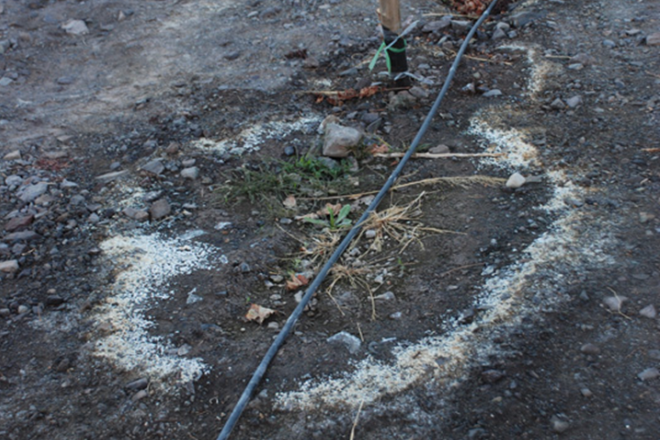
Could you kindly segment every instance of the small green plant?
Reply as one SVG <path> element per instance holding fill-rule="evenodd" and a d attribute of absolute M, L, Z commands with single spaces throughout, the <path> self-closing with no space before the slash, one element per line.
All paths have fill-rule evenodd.
<path fill-rule="evenodd" d="M 314 224 L 320 225 L 328 228 L 331 230 L 337 230 L 343 228 L 349 227 L 351 225 L 352 221 L 346 217 L 350 214 L 351 206 L 349 205 L 344 205 L 335 216 L 334 210 L 331 206 L 327 208 L 328 214 L 328 219 L 309 218 L 305 218 L 305 221 Z"/>

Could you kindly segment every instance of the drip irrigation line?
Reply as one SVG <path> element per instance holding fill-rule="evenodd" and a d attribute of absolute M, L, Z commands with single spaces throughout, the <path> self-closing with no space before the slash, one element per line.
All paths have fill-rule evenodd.
<path fill-rule="evenodd" d="M 331 269 L 361 229 L 363 224 L 379 204 L 396 180 L 421 141 L 447 92 L 463 55 L 476 31 L 490 13 L 498 0 L 493 0 L 468 33 L 457 54 L 442 88 L 407 152 L 374 199 L 352 229 L 347 234 L 311 283 L 302 299 L 291 315 L 255 371 L 235 407 L 216 440 L 227 440 L 231 432 L 238 421 L 249 401 L 251 396 L 265 374 L 270 363 L 291 332 L 306 306 Z"/>

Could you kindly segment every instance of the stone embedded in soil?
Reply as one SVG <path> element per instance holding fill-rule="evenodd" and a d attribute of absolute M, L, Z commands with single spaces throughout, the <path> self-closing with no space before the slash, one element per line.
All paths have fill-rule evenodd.
<path fill-rule="evenodd" d="M 374 297 L 375 300 L 388 301 L 394 301 L 396 298 L 393 292 L 389 291 L 388 291 Z"/>
<path fill-rule="evenodd" d="M 163 218 L 168 216 L 171 212 L 171 208 L 169 202 L 165 199 L 159 199 L 152 204 L 149 209 L 149 213 L 152 221 L 159 220 Z"/>
<path fill-rule="evenodd" d="M 5 226 L 5 230 L 12 232 L 17 230 L 22 229 L 30 225 L 34 220 L 34 215 L 29 215 L 27 216 L 15 217 L 10 220 Z"/>
<path fill-rule="evenodd" d="M 660 375 L 660 371 L 656 368 L 652 367 L 654 368 L 648 368 L 640 373 L 638 374 L 638 378 L 643 381 L 652 380 L 658 378 Z"/>
<path fill-rule="evenodd" d="M 580 350 L 580 351 L 585 354 L 590 355 L 596 355 L 600 353 L 600 348 L 595 345 L 591 343 L 587 343 L 583 345 L 582 346 Z"/>
<path fill-rule="evenodd" d="M 439 20 L 432 21 L 424 25 L 421 32 L 428 33 L 437 33 L 442 30 L 445 29 L 451 25 L 452 18 L 450 15 L 446 15 Z"/>
<path fill-rule="evenodd" d="M 3 158 L 5 160 L 20 160 L 21 158 L 21 152 L 18 150 L 14 150 L 4 155 Z"/>
<path fill-rule="evenodd" d="M 18 241 L 29 241 L 42 237 L 34 231 L 20 231 L 18 232 L 14 232 L 9 234 L 2 238 L 3 241 L 11 242 Z"/>
<path fill-rule="evenodd" d="M 61 26 L 64 31 L 68 34 L 77 36 L 82 35 L 88 34 L 89 30 L 86 24 L 83 20 L 69 20 L 67 23 Z"/>
<path fill-rule="evenodd" d="M 571 62 L 569 63 L 586 65 L 595 64 L 596 61 L 595 58 L 588 54 L 584 53 L 579 53 L 575 55 L 568 61 Z"/>
<path fill-rule="evenodd" d="M 588 398 L 593 396 L 593 394 L 591 390 L 585 387 L 580 390 L 580 391 L 583 396 Z"/>
<path fill-rule="evenodd" d="M 640 310 L 639 314 L 644 317 L 652 319 L 656 319 L 657 313 L 656 309 L 653 305 L 649 305 Z"/>
<path fill-rule="evenodd" d="M 135 391 L 146 389 L 149 383 L 148 379 L 144 378 L 140 378 L 131 382 L 126 385 L 126 388 L 132 390 L 137 390 Z"/>
<path fill-rule="evenodd" d="M 646 37 L 646 44 L 649 45 L 653 46 L 660 45 L 660 32 L 656 32 L 656 33 L 651 34 Z"/>
<path fill-rule="evenodd" d="M 573 109 L 579 106 L 582 101 L 582 98 L 579 96 L 575 96 L 568 99 L 567 98 L 566 104 L 569 108 Z"/>
<path fill-rule="evenodd" d="M 18 314 L 20 315 L 28 313 L 30 309 L 26 306 L 24 305 L 20 305 L 17 310 Z"/>
<path fill-rule="evenodd" d="M 334 123 L 329 123 L 324 127 L 325 135 L 323 149 L 323 155 L 328 157 L 341 158 L 349 156 L 349 149 L 358 145 L 362 137 L 362 132 L 352 127 L 347 127 Z"/>
<path fill-rule="evenodd" d="M 132 400 L 135 402 L 140 400 L 146 397 L 148 397 L 148 392 L 145 390 L 141 390 L 132 396 Z"/>
<path fill-rule="evenodd" d="M 505 185 L 506 185 L 507 188 L 516 189 L 521 187 L 525 184 L 526 178 L 520 174 L 516 172 L 510 176 Z"/>
<path fill-rule="evenodd" d="M 361 345 L 360 339 L 354 336 L 347 332 L 343 331 L 338 333 L 327 339 L 328 343 L 342 345 L 347 348 L 350 353 L 353 354 L 357 353 L 360 349 Z"/>
<path fill-rule="evenodd" d="M 41 182 L 36 184 L 25 187 L 22 191 L 19 197 L 21 201 L 28 203 L 33 201 L 40 196 L 46 193 L 48 189 L 48 184 L 45 182 Z"/>
<path fill-rule="evenodd" d="M 58 295 L 50 295 L 46 297 L 45 304 L 48 306 L 53 306 L 55 307 L 60 305 L 65 302 L 65 299 Z"/>
<path fill-rule="evenodd" d="M 493 97 L 498 97 L 504 94 L 498 89 L 492 89 L 482 94 L 484 95 L 481 96 L 488 98 Z"/>
<path fill-rule="evenodd" d="M 556 98 L 550 105 L 550 106 L 552 109 L 559 110 L 563 109 L 567 106 L 566 105 L 560 98 Z"/>
<path fill-rule="evenodd" d="M 0 272 L 10 273 L 14 273 L 18 271 L 19 267 L 18 261 L 16 260 L 8 260 L 10 261 L 6 261 L 0 262 Z"/>
<path fill-rule="evenodd" d="M 611 297 L 606 297 L 603 301 L 606 306 L 612 311 L 616 312 L 621 311 L 622 305 L 628 298 L 624 296 L 609 296 Z"/>
<path fill-rule="evenodd" d="M 198 178 L 199 177 L 200 171 L 198 167 L 191 167 L 187 168 L 184 168 L 181 172 L 181 176 L 184 178 L 194 180 Z"/>
<path fill-rule="evenodd" d="M 557 416 L 553 416 L 551 419 L 551 426 L 553 431 L 558 433 L 562 433 L 568 430 L 570 426 L 569 422 L 567 421 L 562 417 Z"/>
<path fill-rule="evenodd" d="M 162 159 L 155 159 L 150 161 L 144 165 L 139 169 L 156 175 L 160 175 L 165 169 L 165 167 L 162 162 Z"/>
<path fill-rule="evenodd" d="M 500 370 L 490 369 L 482 372 L 481 375 L 482 381 L 486 383 L 495 383 L 501 380 L 506 377 L 506 373 Z"/>
<path fill-rule="evenodd" d="M 429 149 L 429 153 L 436 154 L 449 154 L 451 149 L 447 146 L 443 144 L 440 144 L 436 146 Z"/>

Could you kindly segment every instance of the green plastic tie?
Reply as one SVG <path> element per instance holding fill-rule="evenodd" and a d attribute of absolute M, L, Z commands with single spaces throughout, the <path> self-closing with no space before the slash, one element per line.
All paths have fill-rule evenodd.
<path fill-rule="evenodd" d="M 393 45 L 399 40 L 398 36 L 393 42 L 388 45 L 384 42 L 381 45 L 374 56 L 369 65 L 369 70 L 373 71 L 374 68 L 380 54 L 384 51 L 388 73 L 392 74 L 391 69 L 391 61 L 388 52 L 399 53 L 405 52 L 407 45 L 406 39 L 403 40 L 404 44 L 404 48 L 394 48 Z"/>

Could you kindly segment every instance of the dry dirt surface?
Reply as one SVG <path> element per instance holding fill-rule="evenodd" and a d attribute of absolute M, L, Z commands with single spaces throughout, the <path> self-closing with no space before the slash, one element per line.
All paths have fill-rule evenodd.
<path fill-rule="evenodd" d="M 0 0 L 0 328 L 0 439 L 215 439 L 253 372 L 320 265 L 386 179 L 423 121 L 474 18 L 467 3 L 415 0 L 402 2 L 402 15 L 417 23 L 406 37 L 412 84 L 410 90 L 392 90 L 383 58 L 367 69 L 381 42 L 373 3 L 362 0 L 176 0 L 148 1 Z M 267 372 L 231 439 L 657 439 L 660 435 L 660 120 L 660 3 L 654 0 L 512 1 L 480 29 L 459 68 L 453 86 L 418 150 L 446 157 L 412 159 L 393 190 L 319 290 Z M 323 157 L 321 147 L 338 127 L 356 128 L 364 135 L 347 159 Z M 336 124 L 320 125 L 331 114 Z"/>

